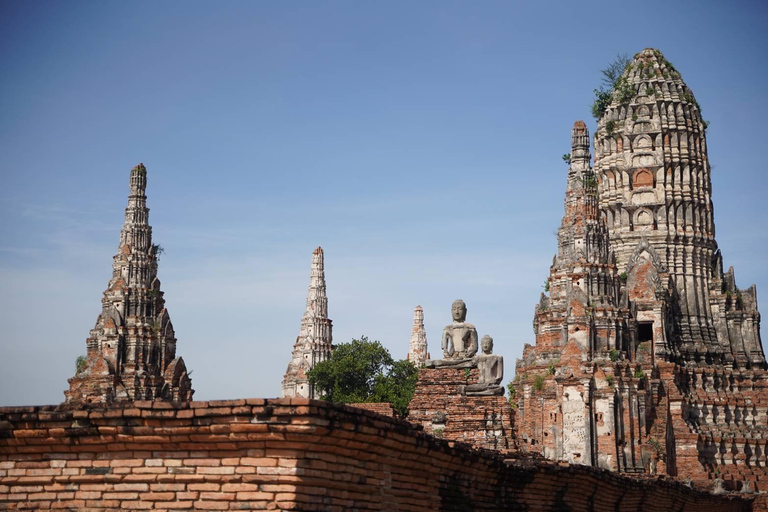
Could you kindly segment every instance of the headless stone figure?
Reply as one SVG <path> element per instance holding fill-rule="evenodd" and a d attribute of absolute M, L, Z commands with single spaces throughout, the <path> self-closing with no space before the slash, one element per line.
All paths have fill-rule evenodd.
<path fill-rule="evenodd" d="M 478 345 L 478 336 L 474 325 L 465 322 L 467 311 L 466 305 L 463 300 L 455 300 L 452 305 L 452 311 L 453 323 L 445 327 L 443 331 L 441 344 L 444 356 L 442 360 L 429 360 L 425 362 L 426 367 L 432 368 L 441 367 L 466 368 L 473 366 L 473 356 L 477 353 Z"/>
<path fill-rule="evenodd" d="M 482 338 L 481 343 L 483 353 L 474 358 L 479 374 L 478 383 L 460 387 L 460 393 L 469 396 L 500 396 L 504 394 L 504 389 L 499 385 L 503 378 L 503 356 L 492 354 L 493 344 L 493 339 L 487 335 Z"/>

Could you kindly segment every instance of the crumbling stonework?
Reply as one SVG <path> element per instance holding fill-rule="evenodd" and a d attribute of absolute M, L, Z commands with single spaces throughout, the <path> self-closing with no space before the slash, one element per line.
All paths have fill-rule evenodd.
<path fill-rule="evenodd" d="M 424 362 L 431 357 L 428 352 L 426 332 L 424 325 L 424 315 L 422 306 L 418 305 L 414 310 L 413 326 L 409 346 L 409 351 L 407 359 L 418 366 L 423 366 Z"/>
<path fill-rule="evenodd" d="M 599 124 L 595 139 L 595 169 L 590 169 L 587 127 L 580 121 L 574 125 L 563 221 L 558 234 L 558 249 L 547 281 L 549 296 L 543 293 L 534 315 L 535 346 L 526 345 L 515 379 L 516 433 L 522 447 L 554 459 L 636 474 L 664 474 L 685 478 L 719 491 L 763 492 L 766 478 L 768 375 L 760 337 L 755 288 L 738 290 L 731 270 L 723 274 L 722 258 L 715 242 L 705 131 L 698 104 L 680 76 L 658 50 L 645 49 L 627 67 Z"/>
<path fill-rule="evenodd" d="M 149 210 L 146 206 L 147 171 L 141 163 L 130 172 L 130 191 L 118 249 L 113 261 L 113 274 L 102 300 L 102 311 L 87 341 L 87 362 L 69 381 L 70 389 L 64 393 L 68 404 L 95 403 L 106 403 L 129 400 L 168 400 L 176 402 L 191 400 L 193 392 L 183 359 L 175 355 L 177 342 L 157 276 L 158 253 L 162 248 L 152 243 L 152 230 L 148 223 Z"/>
<path fill-rule="evenodd" d="M 332 322 L 328 317 L 328 305 L 324 272 L 324 253 L 320 246 L 313 251 L 310 281 L 305 312 L 301 321 L 301 328 L 293 349 L 292 357 L 285 374 L 282 385 L 282 397 L 298 396 L 311 398 L 315 398 L 315 390 L 309 382 L 307 374 L 316 364 L 329 358 L 332 352 Z"/>
<path fill-rule="evenodd" d="M 464 442 L 483 448 L 503 451 L 512 450 L 516 447 L 513 429 L 514 418 L 512 409 L 505 397 L 500 395 L 468 396 L 461 392 L 462 387 L 478 383 L 478 368 L 423 368 L 419 370 L 419 377 L 414 395 L 409 405 L 408 420 L 422 426 L 425 431 L 444 439 Z"/>

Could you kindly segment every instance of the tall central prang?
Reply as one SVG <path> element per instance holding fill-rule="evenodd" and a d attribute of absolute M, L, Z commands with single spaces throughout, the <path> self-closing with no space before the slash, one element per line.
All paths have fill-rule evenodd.
<path fill-rule="evenodd" d="M 761 340 L 755 287 L 737 289 L 732 268 L 725 273 L 715 236 L 706 132 L 698 102 L 677 71 L 658 50 L 647 49 L 637 54 L 617 79 L 600 116 L 594 140 L 595 164 L 591 169 L 587 126 L 579 120 L 573 127 L 565 196 L 565 212 L 558 234 L 558 250 L 534 317 L 535 346 L 526 345 L 517 370 L 512 400 L 517 409 L 514 428 L 522 446 L 549 458 L 632 473 L 655 473 L 688 477 L 702 484 L 746 492 L 757 487 L 765 476 L 764 465 L 768 378 Z"/>

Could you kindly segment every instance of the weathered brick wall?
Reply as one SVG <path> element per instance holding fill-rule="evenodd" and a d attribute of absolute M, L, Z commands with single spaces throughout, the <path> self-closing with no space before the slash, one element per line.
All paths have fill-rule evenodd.
<path fill-rule="evenodd" d="M 662 379 L 668 382 L 677 382 L 679 386 L 670 385 L 670 399 L 676 456 L 676 474 L 682 478 L 690 478 L 698 482 L 711 482 L 715 479 L 721 479 L 723 487 L 729 491 L 742 491 L 745 485 L 752 491 L 766 492 L 768 440 L 768 372 L 758 369 L 749 371 L 717 368 L 698 368 L 688 369 L 662 362 L 659 366 Z"/>
<path fill-rule="evenodd" d="M 535 461 L 506 463 L 501 454 L 433 438 L 411 424 L 359 409 L 299 398 L 274 400 L 257 399 L 190 403 L 177 408 L 165 403 L 138 402 L 121 408 L 65 410 L 54 407 L 0 408 L 0 509 L 170 509 L 393 510 L 615 510 L 681 510 L 712 511 L 751 510 L 751 501 L 700 494 L 677 483 L 662 481 L 640 482 L 590 468 Z"/>
<path fill-rule="evenodd" d="M 354 404 L 347 404 L 353 407 L 370 411 L 390 417 L 396 417 L 396 412 L 392 404 L 388 403 L 356 403 Z"/>
<path fill-rule="evenodd" d="M 497 450 L 508 450 L 516 447 L 513 435 L 513 410 L 504 396 L 462 396 L 459 391 L 460 386 L 478 383 L 478 368 L 466 369 L 444 368 L 436 369 L 424 368 L 419 370 L 419 376 L 414 395 L 409 405 L 409 420 L 423 426 L 425 430 L 445 439 L 470 443 L 478 447 Z"/>

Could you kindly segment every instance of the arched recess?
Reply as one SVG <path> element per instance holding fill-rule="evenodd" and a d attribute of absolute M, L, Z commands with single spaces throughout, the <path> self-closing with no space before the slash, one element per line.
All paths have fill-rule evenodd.
<path fill-rule="evenodd" d="M 654 178 L 652 173 L 648 168 L 643 168 L 638 170 L 634 173 L 633 180 L 633 188 L 636 189 L 642 187 L 654 187 Z"/>
<path fill-rule="evenodd" d="M 646 208 L 641 208 L 636 211 L 633 216 L 633 225 L 635 226 L 635 230 L 647 230 L 655 228 L 654 217 L 653 212 Z"/>

